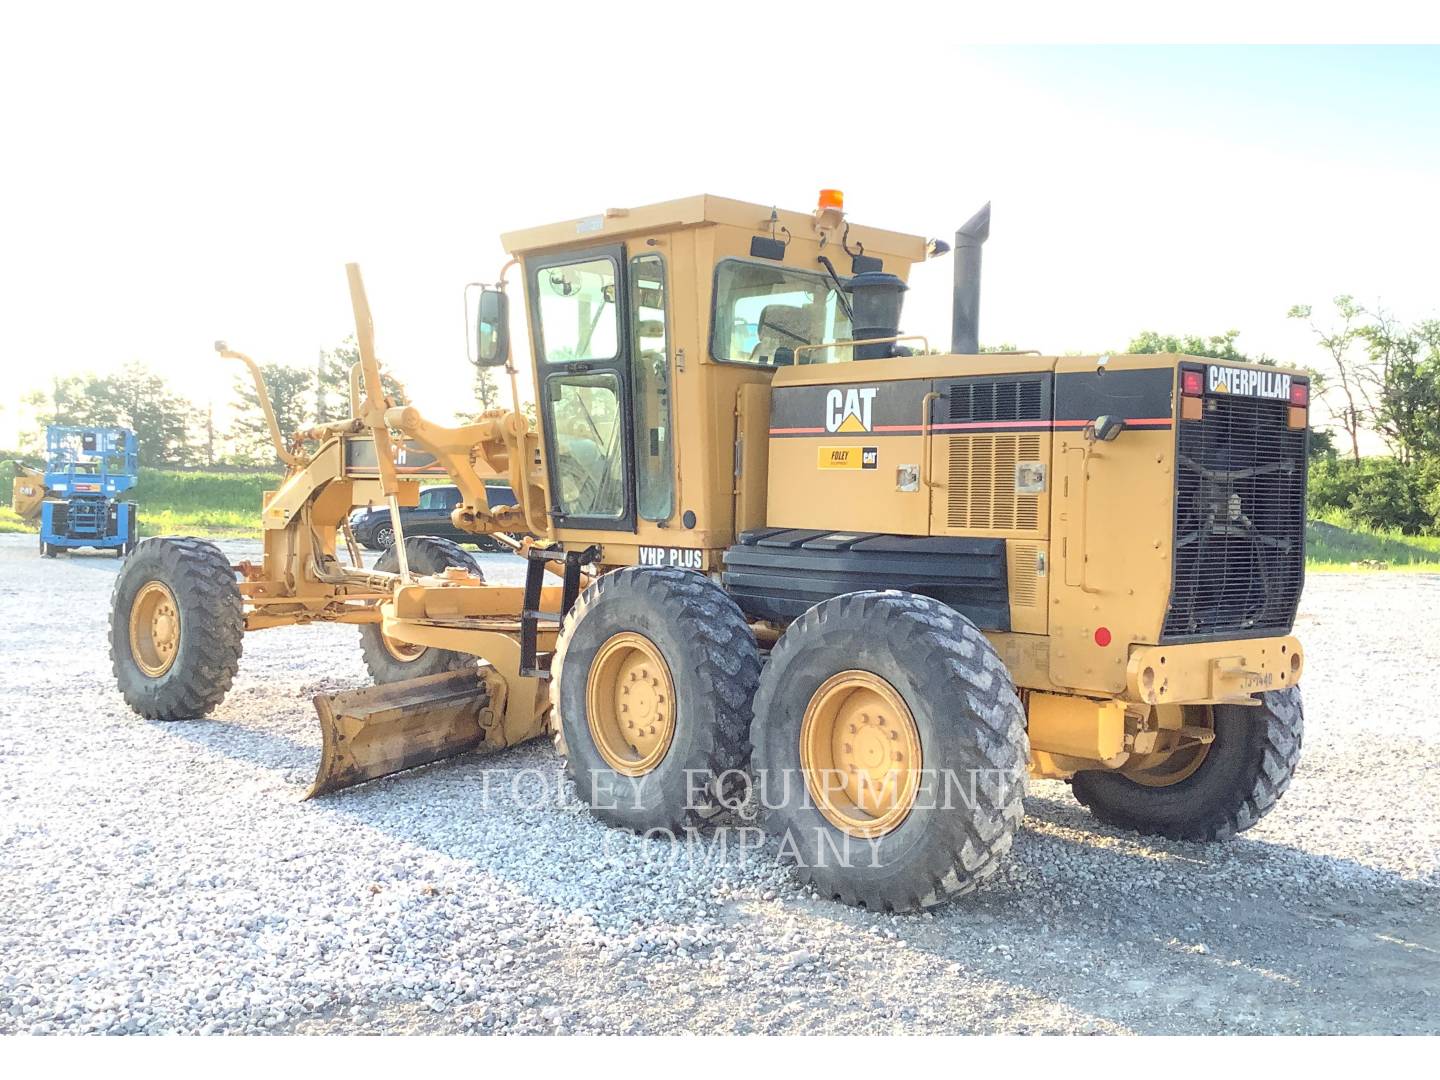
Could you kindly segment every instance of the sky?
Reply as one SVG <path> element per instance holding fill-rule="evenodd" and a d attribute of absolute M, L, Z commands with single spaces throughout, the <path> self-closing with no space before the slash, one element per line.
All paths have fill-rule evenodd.
<path fill-rule="evenodd" d="M 934 5 L 749 5 L 512 4 L 451 6 L 27 6 L 0 19 L 0 363 L 8 375 L 0 409 L 0 447 L 28 422 L 18 398 L 59 374 L 147 362 L 199 405 L 227 409 L 236 368 L 211 351 L 218 337 L 262 360 L 306 365 L 352 330 L 343 263 L 363 265 L 382 357 L 425 412 L 443 419 L 470 406 L 461 295 L 465 281 L 494 279 L 504 260 L 501 231 L 704 192 L 808 211 L 820 187 L 843 188 L 850 218 L 866 224 L 945 238 L 987 199 L 994 204 L 981 307 L 981 340 L 1050 352 L 1119 350 L 1139 330 L 1209 334 L 1238 329 L 1240 348 L 1298 364 L 1320 360 L 1309 331 L 1285 311 L 1347 292 L 1409 320 L 1440 316 L 1440 49 L 1433 47 L 1197 47 L 979 44 L 965 10 Z M 950 270 L 946 259 L 915 268 L 902 329 L 948 339 Z"/>

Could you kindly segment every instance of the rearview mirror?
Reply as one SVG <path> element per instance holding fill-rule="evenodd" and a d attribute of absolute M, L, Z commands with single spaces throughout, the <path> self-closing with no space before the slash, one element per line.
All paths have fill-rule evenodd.
<path fill-rule="evenodd" d="M 481 285 L 472 284 L 466 286 L 467 351 L 471 362 L 482 368 L 507 364 L 510 357 L 508 322 L 508 297 L 504 292 Z M 471 314 L 470 291 L 479 288 L 479 292 L 473 315 Z M 473 317 L 473 334 L 470 324 Z"/>
<path fill-rule="evenodd" d="M 1112 441 L 1126 428 L 1126 419 L 1105 413 L 1097 418 L 1087 427 L 1087 435 L 1093 439 L 1106 442 Z"/>

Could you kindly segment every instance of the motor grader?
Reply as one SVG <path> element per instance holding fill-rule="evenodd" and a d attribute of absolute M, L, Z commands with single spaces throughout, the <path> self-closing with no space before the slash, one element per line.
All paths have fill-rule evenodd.
<path fill-rule="evenodd" d="M 809 214 L 703 195 L 504 234 L 509 260 L 496 283 L 466 287 L 467 337 L 474 362 L 508 372 L 513 407 L 448 427 L 386 397 L 360 269 L 348 267 L 360 358 L 351 377 L 351 418 L 288 434 L 269 424 L 288 475 L 263 501 L 264 558 L 235 564 L 200 539 L 147 539 L 128 561 L 115 586 L 110 639 L 116 678 L 129 705 L 155 721 L 200 718 L 220 704 L 239 665 L 243 632 L 313 622 L 355 622 L 374 687 L 316 697 L 324 749 L 312 796 L 461 753 L 492 751 L 552 732 L 580 795 L 606 823 L 641 831 L 696 827 L 746 790 L 785 857 L 824 895 L 877 909 L 912 910 L 967 892 L 998 867 L 1021 817 L 1028 777 L 1069 780 L 1077 798 L 1107 824 L 1183 840 L 1222 840 L 1252 825 L 1285 791 L 1300 751 L 1302 646 L 1290 633 L 1303 581 L 1308 382 L 1299 372 L 1177 355 L 1052 356 L 979 352 L 977 311 L 988 205 L 955 234 L 952 339 L 947 353 L 899 330 L 908 274 L 952 245 L 849 222 L 839 192 L 825 191 Z M 398 509 L 414 502 L 422 477 L 443 472 L 461 491 L 456 528 L 502 539 L 525 560 L 525 585 L 487 584 L 475 559 L 452 543 L 404 535 Z M 527 313 L 536 421 L 520 412 L 507 313 L 515 278 Z M 388 505 L 397 543 L 368 569 L 346 528 L 353 506 Z M 486 481 L 506 482 L 515 503 L 490 506 Z"/>

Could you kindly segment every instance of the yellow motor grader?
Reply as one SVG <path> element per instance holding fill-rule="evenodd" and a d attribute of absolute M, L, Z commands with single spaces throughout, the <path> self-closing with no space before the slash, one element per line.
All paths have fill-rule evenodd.
<path fill-rule="evenodd" d="M 497 750 L 552 731 L 581 796 L 605 822 L 640 831 L 697 826 L 748 787 L 783 855 L 825 895 L 877 909 L 914 910 L 969 891 L 999 865 L 1021 816 L 1027 776 L 1064 779 L 1102 822 L 1184 840 L 1222 840 L 1255 823 L 1285 791 L 1300 752 L 1302 646 L 1290 633 L 1303 581 L 1309 380 L 1297 372 L 1176 355 L 1062 357 L 978 351 L 979 281 L 988 205 L 955 234 L 953 338 L 945 354 L 899 329 L 909 271 L 953 245 L 849 222 L 840 192 L 825 190 L 809 214 L 702 195 L 509 233 L 499 282 L 466 288 L 471 360 L 507 369 L 513 404 L 461 427 L 443 426 L 386 397 L 360 270 L 348 267 L 359 349 L 348 419 L 286 434 L 265 407 L 286 480 L 263 500 L 264 558 L 234 565 L 211 543 L 186 537 L 142 541 L 115 584 L 111 630 L 113 669 L 127 703 L 151 720 L 200 718 L 220 704 L 238 667 L 244 631 L 309 622 L 356 622 L 374 687 L 317 697 L 324 749 L 312 796 L 460 753 Z M 475 559 L 453 543 L 404 535 L 400 511 L 436 473 L 459 486 L 455 527 L 500 538 L 526 561 L 524 586 L 487 584 Z M 519 410 L 508 317 L 512 272 L 521 279 L 534 367 L 535 424 Z M 368 569 L 346 527 L 353 506 L 388 504 L 397 543 Z M 515 504 L 490 506 L 486 480 L 506 480 Z"/>

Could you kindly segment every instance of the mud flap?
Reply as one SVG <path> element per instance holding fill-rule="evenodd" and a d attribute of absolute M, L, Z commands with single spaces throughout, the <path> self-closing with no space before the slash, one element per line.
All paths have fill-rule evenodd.
<path fill-rule="evenodd" d="M 313 698 L 323 736 L 322 755 L 316 778 L 305 799 L 350 787 L 378 778 L 486 747 L 485 722 L 493 720 L 486 684 L 478 668 L 451 672 L 335 694 L 321 694 Z"/>

